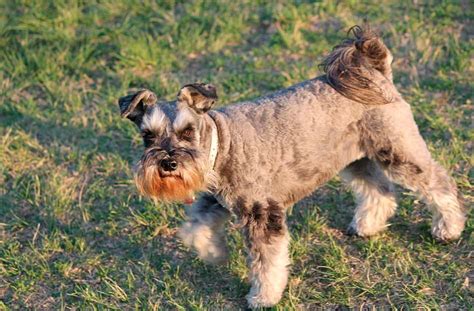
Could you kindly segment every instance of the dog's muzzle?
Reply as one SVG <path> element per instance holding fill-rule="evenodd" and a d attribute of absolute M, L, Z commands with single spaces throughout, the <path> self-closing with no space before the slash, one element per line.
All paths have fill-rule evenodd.
<path fill-rule="evenodd" d="M 178 167 L 178 164 L 176 160 L 169 158 L 165 158 L 160 161 L 160 165 L 163 170 L 169 172 L 175 171 Z"/>

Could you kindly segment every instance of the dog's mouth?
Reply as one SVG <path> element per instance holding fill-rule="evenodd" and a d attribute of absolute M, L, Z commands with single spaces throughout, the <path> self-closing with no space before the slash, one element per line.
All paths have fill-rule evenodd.
<path fill-rule="evenodd" d="M 192 166 L 188 167 L 181 166 L 175 170 L 170 171 L 162 167 L 155 162 L 148 161 L 144 163 L 144 161 L 138 161 L 135 171 L 135 180 L 138 190 L 142 194 L 161 201 L 173 201 L 182 202 L 186 204 L 191 204 L 194 200 L 194 196 L 195 192 L 205 190 L 205 183 L 204 178 L 197 168 Z"/>
<path fill-rule="evenodd" d="M 179 172 L 177 171 L 169 172 L 171 171 L 166 171 L 161 168 L 158 165 L 157 168 L 159 174 L 161 178 L 182 178 Z"/>
<path fill-rule="evenodd" d="M 163 179 L 167 179 L 169 180 L 174 178 L 179 179 L 182 181 L 183 179 L 179 171 L 174 171 L 172 172 L 164 170 L 163 169 L 159 167 L 158 172 L 159 170 L 160 177 Z M 190 193 L 187 197 L 182 199 L 181 201 L 185 204 L 189 205 L 193 204 L 195 200 L 195 196 L 194 193 Z"/>

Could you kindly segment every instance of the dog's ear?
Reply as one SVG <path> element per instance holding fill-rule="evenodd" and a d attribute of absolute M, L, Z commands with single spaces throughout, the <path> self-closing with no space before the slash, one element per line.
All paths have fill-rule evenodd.
<path fill-rule="evenodd" d="M 145 89 L 130 95 L 126 96 L 120 98 L 118 102 L 120 111 L 122 117 L 126 117 L 135 123 L 139 126 L 144 115 L 146 111 L 147 107 L 153 106 L 156 102 L 157 98 L 156 94 L 149 90 Z"/>
<path fill-rule="evenodd" d="M 210 110 L 218 99 L 216 88 L 212 84 L 198 83 L 194 83 L 183 86 L 178 94 L 178 102 L 183 102 L 185 103 L 198 114 L 202 114 Z"/>

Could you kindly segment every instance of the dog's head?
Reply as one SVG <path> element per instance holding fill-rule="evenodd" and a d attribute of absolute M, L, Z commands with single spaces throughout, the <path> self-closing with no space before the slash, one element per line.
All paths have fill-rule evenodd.
<path fill-rule="evenodd" d="M 166 103 L 158 103 L 156 95 L 148 90 L 143 90 L 137 93 L 119 99 L 119 104 L 122 117 L 126 117 L 137 125 L 143 138 L 145 150 L 135 169 L 135 181 L 138 188 L 141 193 L 153 198 L 165 201 L 186 201 L 191 198 L 195 192 L 207 189 L 212 181 L 212 170 L 209 166 L 209 150 L 211 143 L 212 120 L 207 114 L 217 100 L 216 88 L 209 84 L 196 83 L 183 86 L 180 91 L 176 102 Z"/>

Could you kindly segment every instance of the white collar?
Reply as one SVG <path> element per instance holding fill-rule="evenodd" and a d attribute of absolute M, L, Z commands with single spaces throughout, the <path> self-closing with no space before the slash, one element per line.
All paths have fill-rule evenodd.
<path fill-rule="evenodd" d="M 217 158 L 219 143 L 218 131 L 216 123 L 213 117 L 211 116 L 210 115 L 211 123 L 210 121 L 211 129 L 211 144 L 209 154 L 209 162 L 211 170 L 214 170 L 215 163 Z"/>

